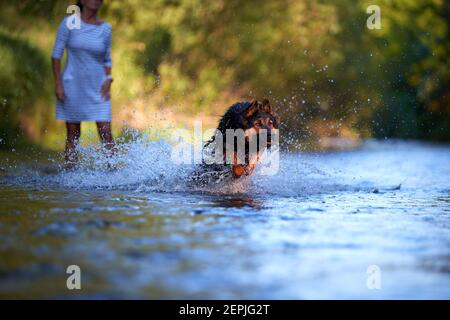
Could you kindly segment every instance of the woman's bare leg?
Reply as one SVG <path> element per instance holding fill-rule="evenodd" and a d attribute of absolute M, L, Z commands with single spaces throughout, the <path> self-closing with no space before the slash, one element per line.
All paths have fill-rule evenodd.
<path fill-rule="evenodd" d="M 112 135 L 110 122 L 97 122 L 97 126 L 100 138 L 103 145 L 110 155 L 114 155 L 116 152 L 115 143 Z"/>
<path fill-rule="evenodd" d="M 65 153 L 65 165 L 66 169 L 71 169 L 77 164 L 78 160 L 78 155 L 77 148 L 80 136 L 81 130 L 81 123 L 72 123 L 66 122 L 67 135 Z"/>

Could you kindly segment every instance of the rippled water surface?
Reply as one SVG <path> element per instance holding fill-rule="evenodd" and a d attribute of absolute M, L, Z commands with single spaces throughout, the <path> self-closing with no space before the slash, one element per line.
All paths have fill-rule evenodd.
<path fill-rule="evenodd" d="M 370 298 L 450 298 L 450 146 L 388 141 L 384 142 L 367 142 L 360 150 L 317 154 L 303 153 L 282 154 L 279 173 L 273 177 L 257 173 L 248 180 L 222 188 L 195 190 L 183 183 L 191 169 L 170 163 L 169 148 L 161 143 L 131 143 L 120 157 L 120 164 L 115 171 L 107 170 L 94 150 L 89 150 L 81 169 L 66 174 L 55 169 L 56 164 L 45 159 L 33 161 L 4 153 L 0 170 L 0 298 L 192 298 L 257 299 Z M 73 264 L 80 265 L 82 290 L 71 291 L 66 288 L 66 267 Z M 372 265 L 379 266 L 381 289 L 367 289 L 368 267 Z"/>

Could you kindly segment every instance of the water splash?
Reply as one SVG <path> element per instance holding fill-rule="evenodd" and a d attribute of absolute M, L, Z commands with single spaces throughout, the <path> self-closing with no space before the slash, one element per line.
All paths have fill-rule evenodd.
<path fill-rule="evenodd" d="M 253 175 L 236 180 L 226 180 L 222 182 L 201 187 L 190 183 L 196 165 L 178 164 L 171 160 L 172 145 L 167 141 L 150 134 L 143 134 L 135 131 L 127 133 L 126 138 L 118 139 L 118 154 L 111 157 L 97 144 L 88 144 L 80 147 L 80 163 L 74 171 L 54 170 L 40 167 L 36 168 L 12 166 L 6 169 L 6 174 L 2 174 L 0 184 L 30 185 L 46 188 L 51 187 L 80 190 L 126 190 L 140 192 L 162 192 L 171 193 L 176 192 L 224 194 L 240 194 L 287 197 L 350 191 L 357 191 L 369 192 L 391 188 L 400 184 L 408 177 L 408 182 L 413 182 L 412 174 L 418 174 L 413 165 L 414 172 L 388 172 L 380 178 L 370 172 L 382 172 L 383 168 L 373 168 L 361 167 L 360 162 L 369 157 L 376 157 L 376 154 L 371 155 L 373 144 L 367 143 L 363 149 L 355 153 L 342 153 L 335 155 L 281 152 L 279 170 L 275 175 L 263 175 L 262 165 L 258 166 Z M 384 160 L 369 162 L 380 167 L 382 162 L 387 163 L 389 153 L 384 153 Z M 61 160 L 50 159 L 54 166 L 60 166 Z M 416 158 L 425 159 L 420 153 Z M 386 168 L 391 168 L 397 164 L 393 163 Z M 405 164 L 400 163 L 406 170 Z"/>
<path fill-rule="evenodd" d="M 183 182 L 189 175 L 193 167 L 176 165 L 171 159 L 172 144 L 161 138 L 155 138 L 148 134 L 141 134 L 136 131 L 127 133 L 128 139 L 117 139 L 117 155 L 111 156 L 97 145 L 91 144 L 79 148 L 80 162 L 76 169 L 72 171 L 62 171 L 54 176 L 50 177 L 48 181 L 66 187 L 88 189 L 118 189 L 141 190 L 146 188 L 153 191 L 180 191 Z"/>
<path fill-rule="evenodd" d="M 80 162 L 78 168 L 73 171 L 62 171 L 57 174 L 47 178 L 46 182 L 69 188 L 80 189 L 97 189 L 130 190 L 140 192 L 196 192 L 218 194 L 242 194 L 246 193 L 254 195 L 269 194 L 287 196 L 307 194 L 329 191 L 345 190 L 346 186 L 322 181 L 326 173 L 318 169 L 312 163 L 299 161 L 299 155 L 282 154 L 280 160 L 280 170 L 274 175 L 267 175 L 264 171 L 264 166 L 260 164 L 252 175 L 248 177 L 243 177 L 237 180 L 229 179 L 201 186 L 191 183 L 191 177 L 197 166 L 193 164 L 177 164 L 171 159 L 172 145 L 164 139 L 155 139 L 145 134 L 133 133 L 128 141 L 118 141 L 118 154 L 110 158 L 98 145 L 92 144 L 80 148 Z M 263 157 L 271 157 L 274 155 L 266 152 Z"/>

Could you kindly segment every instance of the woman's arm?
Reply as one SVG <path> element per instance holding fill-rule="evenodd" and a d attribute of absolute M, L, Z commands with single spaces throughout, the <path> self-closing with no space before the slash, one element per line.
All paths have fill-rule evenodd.
<path fill-rule="evenodd" d="M 60 101 L 64 101 L 64 89 L 61 76 L 61 61 L 60 59 L 52 58 L 52 65 L 53 73 L 55 84 L 55 92 L 56 96 Z"/>
<path fill-rule="evenodd" d="M 104 67 L 104 68 L 107 78 L 102 85 L 101 90 L 102 97 L 106 100 L 109 100 L 110 98 L 110 93 L 112 81 L 113 81 L 111 77 L 111 72 L 112 68 L 107 66 Z"/>
<path fill-rule="evenodd" d="M 107 42 L 105 55 L 104 60 L 104 66 L 105 74 L 107 78 L 103 84 L 102 83 L 101 92 L 102 96 L 105 100 L 109 100 L 110 98 L 110 92 L 112 81 L 113 81 L 111 76 L 112 64 L 111 54 L 112 42 L 112 30 L 110 26 L 109 25 L 108 32 L 106 42 L 106 44 Z"/>
<path fill-rule="evenodd" d="M 55 84 L 55 93 L 57 97 L 60 101 L 64 101 L 64 91 L 63 84 L 61 76 L 61 60 L 69 38 L 70 33 L 68 28 L 66 24 L 66 18 L 64 18 L 60 24 L 57 34 L 52 54 L 52 66 Z"/>

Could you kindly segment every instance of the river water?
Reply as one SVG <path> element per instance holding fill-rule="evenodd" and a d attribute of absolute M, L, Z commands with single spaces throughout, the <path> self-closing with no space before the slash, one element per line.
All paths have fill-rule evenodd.
<path fill-rule="evenodd" d="M 450 298 L 450 146 L 400 141 L 368 141 L 357 151 L 314 153 L 281 153 L 279 174 L 268 176 L 258 172 L 249 179 L 219 188 L 193 189 L 184 184 L 190 169 L 170 162 L 169 149 L 164 143 L 136 141 L 128 144 L 120 157 L 116 170 L 105 170 L 105 161 L 96 149 L 86 149 L 83 165 L 73 172 L 56 171 L 57 162 L 51 157 L 32 161 L 3 152 L 0 170 L 0 298 L 143 298 L 232 299 L 313 299 Z M 81 290 L 69 290 L 66 285 L 68 265 L 78 265 L 81 270 Z"/>

